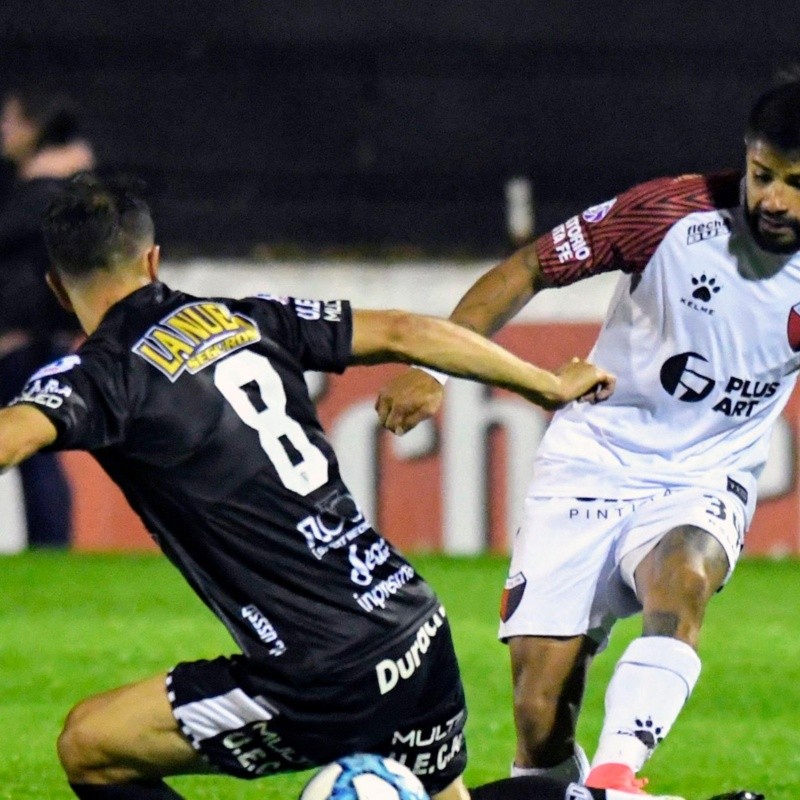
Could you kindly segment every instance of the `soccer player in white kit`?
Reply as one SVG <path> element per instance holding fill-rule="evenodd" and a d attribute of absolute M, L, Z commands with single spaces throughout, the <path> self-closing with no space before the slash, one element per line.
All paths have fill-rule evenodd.
<path fill-rule="evenodd" d="M 753 107 L 747 125 L 745 174 L 693 175 L 649 181 L 581 213 L 521 250 L 483 276 L 460 301 L 450 319 L 485 335 L 493 334 L 541 289 L 565 285 L 611 269 L 622 273 L 590 360 L 618 376 L 616 394 L 601 405 L 571 404 L 556 414 L 538 452 L 501 606 L 500 638 L 510 644 L 517 746 L 512 773 L 585 778 L 587 785 L 644 793 L 636 773 L 670 729 L 698 679 L 701 667 L 696 647 L 706 605 L 734 569 L 756 503 L 756 481 L 766 459 L 770 432 L 794 387 L 800 357 L 800 79 L 795 77 L 764 93 Z M 643 614 L 642 634 L 622 654 L 607 690 L 605 720 L 591 770 L 574 736 L 588 665 L 616 619 L 639 611 Z M 437 409 L 444 390 L 432 376 L 413 368 L 394 380 L 382 393 L 377 406 L 384 426 L 401 434 Z"/>

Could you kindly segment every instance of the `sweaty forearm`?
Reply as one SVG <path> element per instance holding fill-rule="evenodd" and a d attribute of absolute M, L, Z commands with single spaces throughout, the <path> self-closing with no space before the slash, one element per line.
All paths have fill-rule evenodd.
<path fill-rule="evenodd" d="M 534 247 L 531 245 L 518 251 L 484 275 L 472 286 L 459 302 L 449 318 L 455 323 L 485 336 L 491 336 L 519 311 L 533 296 L 536 292 L 539 273 L 539 266 Z"/>
<path fill-rule="evenodd" d="M 398 338 L 395 352 L 401 360 L 424 365 L 449 374 L 506 388 L 527 396 L 536 396 L 537 401 L 546 402 L 557 401 L 561 387 L 560 380 L 556 375 L 526 362 L 482 336 L 446 321 L 434 318 L 414 316 L 407 330 L 409 335 Z"/>

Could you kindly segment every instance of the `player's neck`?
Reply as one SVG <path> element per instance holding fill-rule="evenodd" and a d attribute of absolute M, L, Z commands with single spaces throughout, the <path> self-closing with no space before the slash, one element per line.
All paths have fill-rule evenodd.
<path fill-rule="evenodd" d="M 141 274 L 110 275 L 84 284 L 77 290 L 70 293 L 74 311 L 85 333 L 89 335 L 95 331 L 112 306 L 139 289 L 153 282 L 149 276 Z"/>
<path fill-rule="evenodd" d="M 84 331 L 88 335 L 92 334 L 112 307 L 131 294 L 157 280 L 160 248 L 152 243 L 145 245 L 139 254 L 126 261 L 100 269 L 93 270 L 78 279 L 55 275 L 48 278 L 54 291 L 59 295 L 66 306 L 71 308 L 77 316 Z"/>

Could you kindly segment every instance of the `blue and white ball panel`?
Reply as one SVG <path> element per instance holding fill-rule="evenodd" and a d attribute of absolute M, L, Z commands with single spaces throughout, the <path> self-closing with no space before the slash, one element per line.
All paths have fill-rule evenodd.
<path fill-rule="evenodd" d="M 300 794 L 300 800 L 428 800 L 428 795 L 418 778 L 406 767 L 392 759 L 370 754 L 354 754 L 340 759 L 322 768 L 309 782 Z"/>

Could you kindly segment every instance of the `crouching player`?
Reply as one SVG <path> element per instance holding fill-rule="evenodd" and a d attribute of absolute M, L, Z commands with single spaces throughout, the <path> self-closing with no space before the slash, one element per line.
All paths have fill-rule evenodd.
<path fill-rule="evenodd" d="M 408 360 L 511 389 L 533 401 L 553 408 L 577 398 L 604 399 L 613 389 L 613 377 L 577 359 L 556 375 L 523 362 L 487 340 L 445 321 L 389 311 L 353 311 L 346 301 L 320 302 L 265 295 L 242 300 L 192 297 L 157 281 L 158 253 L 150 211 L 137 193 L 80 175 L 50 207 L 43 226 L 52 264 L 49 282 L 63 304 L 74 311 L 88 337 L 78 352 L 37 371 L 9 408 L 0 411 L 0 468 L 16 464 L 39 450 L 88 449 L 124 493 L 168 558 L 234 637 L 242 654 L 179 664 L 167 673 L 83 700 L 68 715 L 57 752 L 75 795 L 102 800 L 177 798 L 163 777 L 213 771 L 246 778 L 305 769 L 359 750 L 388 755 L 417 768 L 428 793 L 451 800 L 467 796 L 460 777 L 466 763 L 464 695 L 444 607 L 411 565 L 371 527 L 340 477 L 337 460 L 320 427 L 302 375 L 305 369 L 340 372 L 350 364 Z"/>
<path fill-rule="evenodd" d="M 603 400 L 613 389 L 613 376 L 576 359 L 555 375 L 525 363 L 485 339 L 447 322 L 398 312 L 353 311 L 346 302 L 318 302 L 261 296 L 240 300 L 192 297 L 157 282 L 158 252 L 148 206 L 133 192 L 80 177 L 50 206 L 44 234 L 52 260 L 51 286 L 65 305 L 74 310 L 88 338 L 78 352 L 36 372 L 10 408 L 0 411 L 0 466 L 13 465 L 41 449 L 88 449 L 122 490 L 164 552 L 239 643 L 241 655 L 179 664 L 167 673 L 82 700 L 70 713 L 58 742 L 59 757 L 75 795 L 86 800 L 166 800 L 180 797 L 162 778 L 177 774 L 219 772 L 246 779 L 305 769 L 356 751 L 372 751 L 415 766 L 427 791 L 439 800 L 468 800 L 461 776 L 466 763 L 464 695 L 444 607 L 411 565 L 369 525 L 341 479 L 336 458 L 322 431 L 303 380 L 303 369 L 341 371 L 349 364 L 407 360 L 509 388 L 550 408 L 577 398 Z M 472 790 L 473 800 L 618 800 L 622 795 L 534 777 L 497 782 Z"/>

